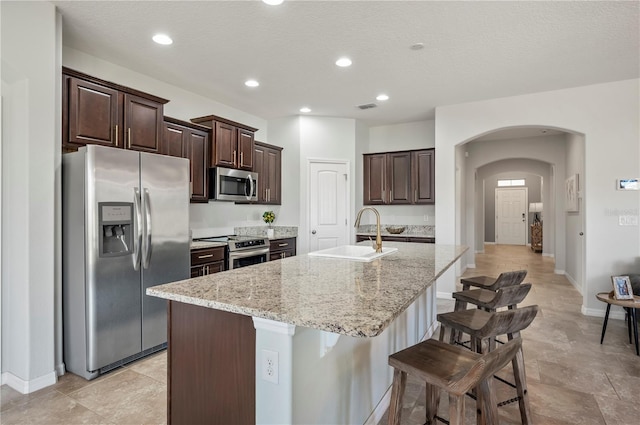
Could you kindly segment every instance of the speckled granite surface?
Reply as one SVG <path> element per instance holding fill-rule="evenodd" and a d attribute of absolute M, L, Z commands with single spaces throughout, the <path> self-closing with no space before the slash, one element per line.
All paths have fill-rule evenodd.
<path fill-rule="evenodd" d="M 251 227 L 235 227 L 234 230 L 235 234 L 239 236 L 252 236 L 267 237 L 267 226 L 253 226 Z M 273 226 L 274 232 L 274 237 L 269 239 L 279 239 L 286 238 L 297 237 L 298 231 L 298 227 L 294 226 Z"/>
<path fill-rule="evenodd" d="M 408 237 L 435 237 L 435 226 L 431 225 L 417 225 L 387 224 L 381 224 L 381 235 Z M 376 235 L 376 225 L 362 225 L 357 228 L 357 235 L 374 236 Z M 405 227 L 406 229 L 400 234 L 392 234 L 387 231 L 385 227 Z"/>
<path fill-rule="evenodd" d="M 218 242 L 196 241 L 192 241 L 191 244 L 190 249 L 200 249 L 216 247 L 223 247 L 227 246 L 227 242 Z"/>
<path fill-rule="evenodd" d="M 385 246 L 397 247 L 399 251 L 368 263 L 303 255 L 158 286 L 147 289 L 147 294 L 175 301 L 236 313 L 357 337 L 373 337 L 379 334 L 452 264 L 466 251 L 467 247 L 426 244 L 387 242 Z"/>

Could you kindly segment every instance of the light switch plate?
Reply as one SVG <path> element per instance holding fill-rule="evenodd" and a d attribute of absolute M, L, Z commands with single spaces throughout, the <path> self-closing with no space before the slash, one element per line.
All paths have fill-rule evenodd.
<path fill-rule="evenodd" d="M 638 226 L 638 216 L 636 215 L 622 215 L 620 216 L 619 217 L 619 225 L 622 226 Z"/>

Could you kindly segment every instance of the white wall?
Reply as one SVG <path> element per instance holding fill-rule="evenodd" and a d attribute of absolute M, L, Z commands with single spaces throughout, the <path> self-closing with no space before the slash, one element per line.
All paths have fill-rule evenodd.
<path fill-rule="evenodd" d="M 22 392 L 30 392 L 55 383 L 55 278 L 57 270 L 55 263 L 55 223 L 56 203 L 54 197 L 57 189 L 60 159 L 60 101 L 59 94 L 60 78 L 58 54 L 60 50 L 55 8 L 49 2 L 1 2 L 2 80 L 3 121 L 2 168 L 2 253 L 2 381 Z"/>
<path fill-rule="evenodd" d="M 640 80 L 634 79 L 602 84 L 436 108 L 436 150 L 438 157 L 436 164 L 437 218 L 436 237 L 440 243 L 459 243 L 462 239 L 452 211 L 460 211 L 465 205 L 456 200 L 456 146 L 498 129 L 521 126 L 542 126 L 585 134 L 585 164 L 582 194 L 585 217 L 585 263 L 583 312 L 590 314 L 601 314 L 603 307 L 594 296 L 598 292 L 611 290 L 610 275 L 628 273 L 640 266 L 640 233 L 637 228 L 618 226 L 618 214 L 611 211 L 637 211 L 640 204 L 640 191 L 624 192 L 615 190 L 615 180 L 621 176 L 640 175 L 640 104 L 638 100 Z M 454 287 L 454 280 L 443 282 L 451 291 Z M 553 173 L 563 180 L 565 175 L 556 168 Z M 565 214 L 556 212 L 556 222 L 560 222 Z"/>
<path fill-rule="evenodd" d="M 581 279 L 582 275 L 582 267 L 583 245 L 584 239 L 579 235 L 583 230 L 584 207 L 581 204 L 578 212 L 565 212 L 565 221 L 566 231 L 564 235 L 566 250 L 566 263 L 564 269 L 566 276 L 577 288 L 581 292 L 583 291 Z M 584 138 L 580 135 L 568 135 L 566 144 L 567 148 L 566 162 L 565 168 L 566 172 L 564 179 L 574 174 L 578 174 L 578 199 L 580 204 L 583 202 L 582 189 L 584 174 L 584 159 L 585 149 Z M 559 195 L 564 196 L 564 192 Z"/>

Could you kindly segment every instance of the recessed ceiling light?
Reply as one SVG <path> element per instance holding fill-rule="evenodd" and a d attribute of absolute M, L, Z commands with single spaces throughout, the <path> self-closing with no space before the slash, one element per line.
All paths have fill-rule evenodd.
<path fill-rule="evenodd" d="M 338 66 L 341 67 L 348 67 L 352 65 L 352 61 L 348 58 L 347 57 L 344 57 L 339 59 L 334 63 Z"/>
<path fill-rule="evenodd" d="M 265 4 L 272 5 L 279 5 L 283 3 L 283 0 L 262 0 Z"/>
<path fill-rule="evenodd" d="M 389 99 L 389 96 L 385 94 L 381 94 L 377 96 L 376 99 L 380 101 L 385 101 Z"/>
<path fill-rule="evenodd" d="M 251 79 L 245 82 L 245 85 L 249 87 L 257 87 L 259 86 L 259 82 L 255 80 Z"/>
<path fill-rule="evenodd" d="M 164 45 L 170 45 L 174 42 L 173 41 L 168 35 L 164 34 L 157 34 L 152 37 L 153 41 L 159 44 Z"/>
<path fill-rule="evenodd" d="M 311 112 L 311 109 L 307 107 L 302 107 L 301 109 L 300 107 L 300 112 L 304 113 L 308 113 Z"/>
<path fill-rule="evenodd" d="M 410 46 L 411 51 L 412 50 L 420 50 L 424 48 L 424 43 L 416 43 Z"/>

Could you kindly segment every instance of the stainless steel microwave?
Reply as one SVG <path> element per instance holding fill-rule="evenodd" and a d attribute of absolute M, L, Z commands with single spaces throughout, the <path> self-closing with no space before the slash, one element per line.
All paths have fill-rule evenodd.
<path fill-rule="evenodd" d="M 253 172 L 219 167 L 209 169 L 209 200 L 232 201 L 257 201 L 258 179 L 258 174 Z"/>

